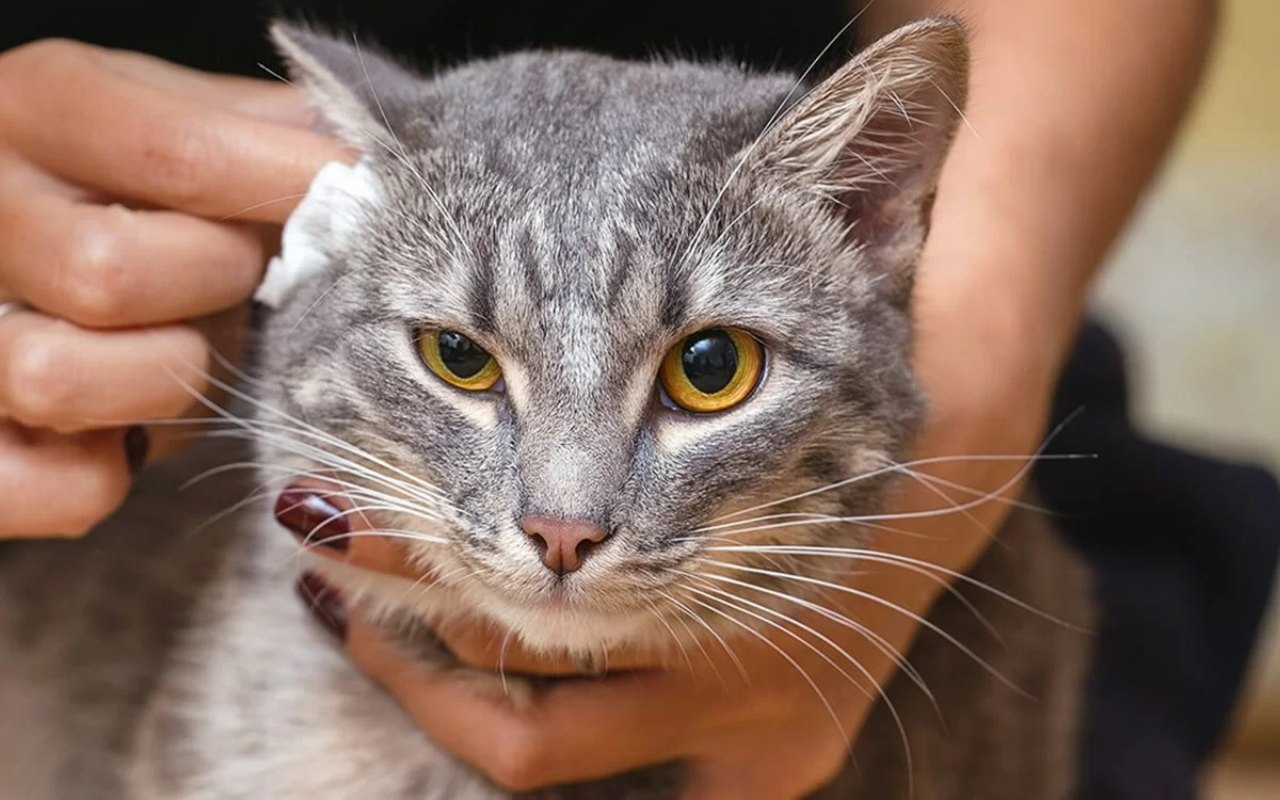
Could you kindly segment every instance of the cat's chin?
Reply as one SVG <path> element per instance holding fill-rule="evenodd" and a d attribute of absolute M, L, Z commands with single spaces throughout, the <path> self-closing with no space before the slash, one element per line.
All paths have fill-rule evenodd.
<path fill-rule="evenodd" d="M 537 651 L 575 655 L 591 655 L 623 646 L 648 645 L 652 618 L 639 611 L 622 611 L 601 609 L 563 601 L 553 596 L 542 602 L 518 602 L 487 590 L 484 598 L 472 598 L 477 608 L 501 627 L 514 633 L 524 646 Z"/>
<path fill-rule="evenodd" d="M 536 651 L 577 656 L 590 656 L 624 646 L 653 649 L 663 642 L 654 628 L 653 617 L 642 610 L 612 609 L 590 605 L 580 600 L 567 600 L 561 595 L 549 594 L 542 600 L 512 597 L 478 582 L 469 582 L 424 591 L 413 581 L 372 572 L 311 556 L 312 566 L 353 597 L 358 597 L 366 609 L 373 613 L 409 611 L 419 614 L 432 623 L 480 615 L 486 617 L 502 629 L 510 631 L 525 646 Z"/>

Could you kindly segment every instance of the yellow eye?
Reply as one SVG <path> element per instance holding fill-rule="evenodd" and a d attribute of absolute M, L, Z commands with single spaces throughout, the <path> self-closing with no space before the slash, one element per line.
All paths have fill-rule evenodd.
<path fill-rule="evenodd" d="M 502 375 L 501 369 L 496 361 L 489 353 L 463 334 L 446 330 L 425 331 L 418 339 L 418 348 L 425 362 L 432 372 L 449 384 L 468 391 L 484 391 L 493 388 Z"/>
<path fill-rule="evenodd" d="M 758 383 L 763 371 L 764 359 L 763 348 L 755 338 L 743 331 L 730 328 L 715 328 L 697 332 L 687 337 L 665 356 L 660 371 L 661 385 L 672 402 L 684 410 L 697 413 L 712 413 L 726 410 L 739 404 L 749 396 Z"/>

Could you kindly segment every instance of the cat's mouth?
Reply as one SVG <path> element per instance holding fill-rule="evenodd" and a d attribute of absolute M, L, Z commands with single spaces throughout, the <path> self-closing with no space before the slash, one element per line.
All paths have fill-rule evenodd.
<path fill-rule="evenodd" d="M 547 592 L 541 599 L 531 602 L 513 597 L 508 593 L 489 590 L 486 597 L 477 599 L 476 607 L 504 628 L 514 632 L 528 646 L 549 651 L 567 651 L 571 653 L 589 653 L 634 642 L 643 637 L 648 627 L 648 619 L 640 610 L 605 606 L 584 595 L 558 588 Z"/>

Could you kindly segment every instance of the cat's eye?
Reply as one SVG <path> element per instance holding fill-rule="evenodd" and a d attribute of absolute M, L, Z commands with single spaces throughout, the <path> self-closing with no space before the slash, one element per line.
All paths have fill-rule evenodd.
<path fill-rule="evenodd" d="M 730 328 L 714 328 L 697 332 L 687 337 L 665 356 L 659 374 L 661 386 L 666 395 L 679 408 L 696 413 L 713 413 L 727 410 L 739 404 L 749 396 L 759 382 L 764 366 L 764 352 L 760 343 L 746 331 Z"/>
<path fill-rule="evenodd" d="M 418 337 L 418 349 L 424 361 L 432 372 L 450 385 L 469 391 L 485 391 L 493 388 L 502 376 L 501 369 L 493 356 L 465 335 L 451 330 L 427 330 Z"/>

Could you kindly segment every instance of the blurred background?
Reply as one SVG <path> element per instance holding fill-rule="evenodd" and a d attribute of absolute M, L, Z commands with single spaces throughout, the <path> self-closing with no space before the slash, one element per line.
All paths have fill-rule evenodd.
<path fill-rule="evenodd" d="M 1189 124 L 1171 160 L 1103 276 L 1094 307 L 1122 335 L 1132 361 L 1136 414 L 1144 428 L 1163 439 L 1220 455 L 1256 461 L 1280 471 L 1280 3 L 1276 0 L 1224 0 L 1217 52 Z M 1273 596 L 1269 620 L 1229 742 L 1205 784 L 1206 800 L 1273 800 L 1280 797 L 1280 602 Z"/>

